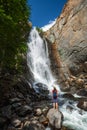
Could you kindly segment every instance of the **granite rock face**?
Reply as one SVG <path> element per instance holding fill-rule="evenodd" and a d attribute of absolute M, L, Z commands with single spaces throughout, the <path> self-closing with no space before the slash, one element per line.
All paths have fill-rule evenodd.
<path fill-rule="evenodd" d="M 57 49 L 56 50 L 60 58 L 58 58 L 61 66 L 62 71 L 64 78 L 65 82 L 64 80 L 66 86 L 72 86 L 76 85 L 72 83 L 70 84 L 68 80 L 70 80 L 70 83 L 72 79 L 71 78 L 73 75 L 76 79 L 76 80 L 80 79 L 78 78 L 83 79 L 84 85 L 80 86 L 84 88 L 87 83 L 87 78 L 85 77 L 87 74 L 87 12 L 87 0 L 77 0 L 79 1 L 72 0 L 68 0 L 68 1 L 64 7 L 64 8 L 60 16 L 56 21 L 56 24 L 46 32 L 45 33 L 46 38 L 50 41 L 52 41 L 52 44 L 56 44 L 57 45 Z M 80 78 L 81 76 L 84 78 Z M 78 84 L 77 85 L 78 87 Z"/>
<path fill-rule="evenodd" d="M 48 111 L 47 115 L 48 121 L 49 119 L 49 124 L 53 129 L 51 130 L 55 129 L 59 130 L 60 128 L 61 130 L 63 118 L 63 115 L 59 110 L 52 108 Z"/>

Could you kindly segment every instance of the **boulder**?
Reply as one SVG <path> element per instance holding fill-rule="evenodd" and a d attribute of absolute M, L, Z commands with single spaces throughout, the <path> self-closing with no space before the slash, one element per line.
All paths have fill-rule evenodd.
<path fill-rule="evenodd" d="M 77 94 L 81 96 L 87 96 L 87 90 L 83 89 L 81 89 L 77 91 Z"/>
<path fill-rule="evenodd" d="M 22 130 L 45 130 L 45 127 L 41 124 L 39 122 L 37 123 L 27 123 L 29 122 L 25 123 L 25 124 Z"/>
<path fill-rule="evenodd" d="M 78 105 L 77 103 L 77 107 L 78 107 L 86 111 L 87 111 L 87 101 L 79 101 Z"/>
<path fill-rule="evenodd" d="M 49 94 L 48 86 L 42 83 L 35 83 L 34 82 L 33 87 L 37 94 L 39 99 L 42 100 L 43 100 L 46 99 L 44 100 L 49 99 L 48 93 Z"/>
<path fill-rule="evenodd" d="M 73 95 L 69 93 L 65 93 L 64 95 L 63 93 L 63 98 L 67 98 L 73 100 L 74 100 L 74 96 Z"/>
<path fill-rule="evenodd" d="M 42 114 L 39 118 L 39 122 L 43 124 L 44 125 L 48 124 L 48 119 L 43 115 Z"/>
<path fill-rule="evenodd" d="M 46 84 L 40 83 L 36 83 L 35 82 L 34 87 L 36 91 L 37 89 L 38 93 L 44 94 L 43 93 L 48 95 L 49 93 L 48 86 L 44 85 Z"/>
<path fill-rule="evenodd" d="M 72 112 L 74 108 L 73 107 L 72 105 L 67 105 L 66 108 L 67 111 Z"/>
<path fill-rule="evenodd" d="M 21 105 L 20 101 L 19 103 L 16 103 L 12 104 L 12 108 L 15 108 L 13 109 L 20 107 Z"/>
<path fill-rule="evenodd" d="M 33 115 L 39 116 L 43 113 L 42 112 L 40 108 L 38 108 L 35 110 L 35 114 Z"/>
<path fill-rule="evenodd" d="M 11 121 L 13 122 L 11 124 L 16 128 L 20 126 L 21 125 L 21 121 L 19 119 L 15 119 Z"/>
<path fill-rule="evenodd" d="M 42 113 L 46 116 L 49 108 L 48 107 L 44 107 L 46 108 L 42 109 Z"/>
<path fill-rule="evenodd" d="M 84 80 L 80 78 L 76 80 L 76 82 L 79 86 L 83 86 L 84 82 Z"/>
<path fill-rule="evenodd" d="M 16 97 L 17 98 L 14 98 L 10 99 L 10 104 L 17 103 L 21 101 L 21 99 L 20 99 Z"/>
<path fill-rule="evenodd" d="M 48 112 L 47 115 L 48 121 L 49 119 L 49 124 L 53 129 L 57 129 L 58 130 L 62 127 L 63 115 L 58 109 L 51 108 Z"/>
<path fill-rule="evenodd" d="M 23 117 L 27 115 L 27 114 L 31 114 L 32 112 L 32 108 L 30 106 L 26 105 L 23 106 L 17 109 L 17 111 L 16 111 L 19 116 L 23 116 Z"/>

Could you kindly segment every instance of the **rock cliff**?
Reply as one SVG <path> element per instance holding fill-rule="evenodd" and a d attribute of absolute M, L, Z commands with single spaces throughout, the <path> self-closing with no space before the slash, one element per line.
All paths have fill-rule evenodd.
<path fill-rule="evenodd" d="M 63 79 L 59 82 L 62 82 L 61 86 L 66 86 L 61 89 L 66 89 L 70 91 L 74 92 L 79 89 L 78 88 L 82 89 L 83 88 L 87 89 L 87 0 L 76 0 L 78 1 L 72 0 L 68 0 L 68 1 L 64 7 L 64 8 L 59 18 L 57 18 L 56 23 L 55 25 L 46 32 L 45 31 L 45 36 L 47 40 L 51 43 L 51 48 L 50 53 L 52 53 L 51 55 L 51 59 L 52 59 L 52 57 L 56 62 L 56 70 L 55 68 L 54 61 L 51 60 L 52 64 L 53 70 L 53 71 L 57 70 L 56 71 L 61 78 L 59 79 Z M 55 48 L 55 54 L 53 52 L 54 48 Z M 53 57 L 55 57 L 57 58 L 53 58 Z M 56 56 L 54 55 L 56 54 Z M 61 74 L 62 72 L 62 76 Z M 56 46 L 56 49 L 55 47 Z"/>

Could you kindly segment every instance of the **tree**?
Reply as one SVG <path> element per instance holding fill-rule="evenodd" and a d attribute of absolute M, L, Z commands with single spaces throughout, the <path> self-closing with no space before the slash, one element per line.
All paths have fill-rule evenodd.
<path fill-rule="evenodd" d="M 30 17 L 30 7 L 27 6 L 27 4 L 26 0 L 0 0 L 0 68 L 3 73 L 3 70 L 9 71 L 16 70 L 18 71 L 21 67 L 21 64 L 23 59 L 23 55 L 26 51 L 27 50 L 27 46 L 26 42 L 27 40 L 28 34 L 31 28 L 29 25 L 28 21 Z"/>

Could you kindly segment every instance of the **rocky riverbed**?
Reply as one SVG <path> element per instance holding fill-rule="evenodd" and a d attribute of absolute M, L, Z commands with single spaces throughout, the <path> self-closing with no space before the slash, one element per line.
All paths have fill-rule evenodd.
<path fill-rule="evenodd" d="M 49 93 L 47 89 L 43 89 L 43 87 L 41 87 L 41 83 L 37 84 L 40 88 L 40 93 L 36 93 L 36 92 L 30 83 L 28 83 L 25 79 L 21 78 L 17 83 L 12 86 L 7 89 L 9 89 L 6 94 L 7 95 L 4 95 L 5 91 L 4 91 L 1 104 L 0 105 L 0 130 L 49 130 L 49 129 L 51 130 L 55 128 L 58 130 L 61 128 L 61 130 L 72 130 L 64 126 L 63 122 L 64 120 L 63 110 L 61 109 L 64 104 L 66 104 L 66 107 L 64 111 L 68 111 L 71 112 L 76 109 L 75 106 L 72 105 L 75 103 L 78 105 L 76 107 L 80 109 L 79 113 L 82 115 L 84 110 L 87 111 L 87 104 L 86 91 L 82 90 L 79 91 L 79 96 L 83 95 L 83 97 L 76 97 L 68 92 L 66 93 L 59 94 L 58 100 L 59 104 L 59 110 L 57 110 L 53 109 L 52 102 L 52 101 L 47 94 L 48 93 Z M 59 120 L 61 124 L 61 126 L 60 128 L 58 124 L 54 123 L 53 124 L 49 122 L 54 122 L 56 121 L 58 123 Z M 60 115 L 62 114 L 59 119 L 58 113 L 62 113 Z M 7 88 L 6 87 L 4 88 L 3 86 L 3 90 Z M 43 92 L 44 94 L 44 95 L 42 94 Z M 68 103 L 68 104 L 65 103 L 69 102 Z M 51 118 L 50 120 L 49 117 Z M 55 127 L 58 126 L 57 128 Z M 1 97 L 1 93 L 0 95 Z M 53 116 L 51 117 L 49 116 Z M 74 128 L 73 130 L 75 130 Z M 51 114 L 48 114 L 49 113 Z"/>

